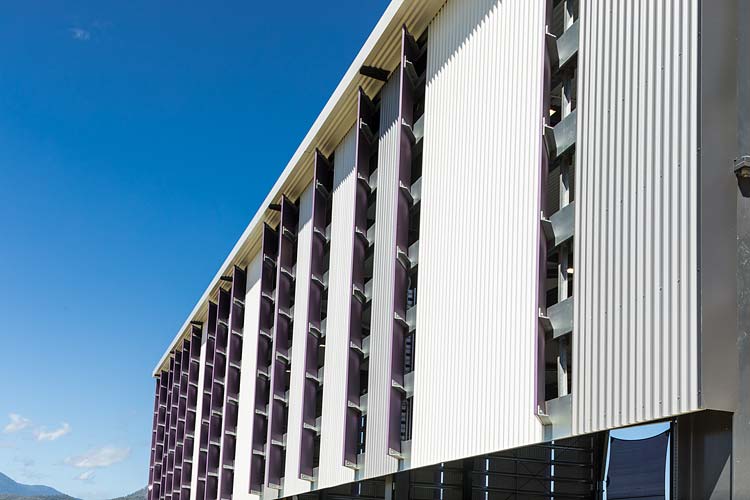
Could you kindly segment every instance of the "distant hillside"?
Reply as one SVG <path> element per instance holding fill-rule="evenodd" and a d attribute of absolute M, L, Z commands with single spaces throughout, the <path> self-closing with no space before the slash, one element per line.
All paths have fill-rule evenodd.
<path fill-rule="evenodd" d="M 126 496 L 116 498 L 111 500 L 145 500 L 147 497 L 147 486 L 141 489 Z M 49 499 L 44 499 L 47 500 Z"/>
<path fill-rule="evenodd" d="M 27 498 L 32 497 L 43 497 L 47 500 L 51 500 L 54 497 L 62 499 L 69 499 L 71 498 L 55 489 L 47 486 L 39 485 L 29 485 L 18 483 L 6 475 L 0 473 L 0 500 L 12 500 L 19 496 Z"/>
<path fill-rule="evenodd" d="M 32 495 L 10 494 L 0 494 L 0 500 L 76 500 L 75 498 L 64 494 L 46 495 Z"/>
<path fill-rule="evenodd" d="M 0 473 L 0 500 L 77 500 L 76 498 L 66 495 L 55 489 L 47 486 L 39 485 L 29 485 L 18 483 L 4 474 Z M 126 496 L 116 498 L 110 500 L 146 500 L 147 496 L 147 488 L 145 487 Z"/>

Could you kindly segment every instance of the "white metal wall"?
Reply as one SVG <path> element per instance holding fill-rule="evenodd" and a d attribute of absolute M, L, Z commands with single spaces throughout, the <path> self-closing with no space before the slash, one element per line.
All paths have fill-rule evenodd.
<path fill-rule="evenodd" d="M 399 73 L 397 70 L 384 87 L 381 94 L 380 133 L 378 148 L 378 160 L 373 268 L 373 293 L 371 311 L 370 351 L 367 420 L 365 451 L 364 477 L 374 477 L 398 471 L 398 461 L 388 455 L 388 428 L 389 400 L 391 388 L 391 345 L 394 313 L 395 247 L 396 206 L 398 194 L 398 174 L 397 157 L 401 134 L 397 123 L 399 98 Z"/>
<path fill-rule="evenodd" d="M 308 306 L 311 270 L 312 232 L 312 212 L 315 187 L 311 184 L 300 197 L 298 234 L 297 239 L 297 257 L 295 277 L 295 300 L 293 330 L 293 340 L 291 348 L 291 364 L 286 451 L 283 496 L 295 495 L 310 491 L 311 483 L 299 478 L 300 455 L 302 424 L 302 414 L 305 379 L 305 360 L 307 349 L 307 336 Z"/>
<path fill-rule="evenodd" d="M 330 266 L 328 282 L 328 300 L 325 339 L 325 357 L 324 362 L 320 457 L 317 488 L 324 488 L 354 481 L 354 471 L 343 466 L 344 432 L 345 414 L 347 402 L 346 385 L 350 305 L 352 290 L 352 267 L 354 223 L 354 203 L 357 183 L 354 168 L 356 144 L 356 129 L 352 128 L 335 152 L 331 227 L 330 234 Z"/>
<path fill-rule="evenodd" d="M 237 429 L 237 443 L 235 459 L 235 470 L 233 496 L 234 500 L 258 500 L 260 496 L 249 493 L 249 476 L 252 447 L 252 432 L 254 412 L 255 384 L 257 369 L 257 349 L 260 307 L 261 278 L 262 260 L 260 252 L 251 261 L 247 269 L 247 278 L 245 304 L 245 315 L 243 333 L 243 344 L 241 378 L 239 401 L 239 413 Z M 196 438 L 196 450 L 199 443 Z"/>
<path fill-rule="evenodd" d="M 544 2 L 523 0 L 455 0 L 447 3 L 429 27 L 417 321 L 412 466 L 417 467 L 541 441 L 543 428 L 535 416 L 535 370 L 537 257 L 539 216 L 539 171 L 541 148 L 542 57 L 544 49 Z"/>
<path fill-rule="evenodd" d="M 698 0 L 655 2 L 612 2 L 608 0 L 581 1 L 581 40 L 579 89 L 575 263 L 575 301 L 573 345 L 573 431 L 579 434 L 698 409 L 698 403 L 697 256 L 698 198 L 697 130 L 698 116 Z"/>

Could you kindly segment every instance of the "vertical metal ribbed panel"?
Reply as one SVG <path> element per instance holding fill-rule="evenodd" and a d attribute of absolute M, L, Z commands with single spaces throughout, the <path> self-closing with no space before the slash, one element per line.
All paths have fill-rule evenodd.
<path fill-rule="evenodd" d="M 325 337 L 325 366 L 323 376 L 323 399 L 318 489 L 353 481 L 354 471 L 343 466 L 342 457 L 344 446 L 344 435 L 345 415 L 347 404 L 346 363 L 349 347 L 348 343 L 352 278 L 352 265 L 354 218 L 354 207 L 357 181 L 355 173 L 356 128 L 352 129 L 335 151 L 331 226 L 330 235 L 330 259 L 328 303 Z"/>
<path fill-rule="evenodd" d="M 200 342 L 199 355 L 198 390 L 196 408 L 196 418 L 194 444 L 193 448 L 192 459 L 193 464 L 190 481 L 191 500 L 195 500 L 199 497 L 197 491 L 198 487 L 200 448 L 202 427 L 201 422 L 201 418 L 203 411 L 203 395 L 202 391 L 205 381 L 206 344 L 207 338 L 205 325 L 201 325 L 198 329 Z"/>
<path fill-rule="evenodd" d="M 400 72 L 396 71 L 384 87 L 381 94 L 380 133 L 378 148 L 378 181 L 375 226 L 373 268 L 373 283 L 371 315 L 370 353 L 367 422 L 364 469 L 364 477 L 373 477 L 396 472 L 399 462 L 388 454 L 388 439 L 391 381 L 391 348 L 394 311 L 394 283 L 396 259 L 395 246 L 395 233 L 398 190 L 398 154 L 401 138 L 401 129 L 398 125 Z"/>
<path fill-rule="evenodd" d="M 697 167 L 698 0 L 654 2 L 617 2 L 594 0 L 581 3 L 581 37 L 578 128 L 578 155 L 575 260 L 575 330 L 573 336 L 573 431 L 580 434 L 692 410 L 698 408 L 697 289 L 698 172 Z"/>
<path fill-rule="evenodd" d="M 312 230 L 312 213 L 315 187 L 311 184 L 303 193 L 300 199 L 297 241 L 297 260 L 295 276 L 296 287 L 292 342 L 290 350 L 291 370 L 289 388 L 289 400 L 283 496 L 287 496 L 300 494 L 310 490 L 310 482 L 299 478 L 301 440 L 302 436 L 302 413 L 305 383 L 305 361 L 307 352 L 308 300 L 310 285 Z"/>
<path fill-rule="evenodd" d="M 418 345 L 415 369 L 412 468 L 537 442 L 542 439 L 542 426 L 535 416 L 536 289 L 539 218 L 539 170 L 541 135 L 545 3 L 524 0 L 454 0 L 447 3 L 429 26 L 420 227 L 419 296 L 417 305 Z"/>
<path fill-rule="evenodd" d="M 242 350 L 241 377 L 239 400 L 239 414 L 237 426 L 237 449 L 235 459 L 235 469 L 233 495 L 233 500 L 256 500 L 261 497 L 250 493 L 249 474 L 252 451 L 251 443 L 253 432 L 257 363 L 258 336 L 261 298 L 261 278 L 262 258 L 259 253 L 251 261 L 247 269 L 244 327 Z"/>

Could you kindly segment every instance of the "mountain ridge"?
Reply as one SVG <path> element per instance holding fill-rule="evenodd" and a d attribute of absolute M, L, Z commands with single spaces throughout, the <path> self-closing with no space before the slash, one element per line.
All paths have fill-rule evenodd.
<path fill-rule="evenodd" d="M 136 491 L 128 495 L 111 499 L 112 500 L 145 500 L 147 497 L 147 487 L 143 487 L 143 488 Z"/>
<path fill-rule="evenodd" d="M 63 497 L 72 498 L 55 489 L 48 486 L 40 485 L 32 485 L 19 483 L 3 473 L 0 473 L 0 495 L 14 495 L 28 497 L 34 496 L 47 497 L 61 496 Z"/>
<path fill-rule="evenodd" d="M 0 500 L 80 500 L 76 498 L 63 493 L 56 489 L 45 485 L 32 485 L 19 483 L 8 476 L 0 472 Z M 147 496 L 147 487 L 142 488 L 127 495 L 111 499 L 112 500 L 146 500 Z"/>

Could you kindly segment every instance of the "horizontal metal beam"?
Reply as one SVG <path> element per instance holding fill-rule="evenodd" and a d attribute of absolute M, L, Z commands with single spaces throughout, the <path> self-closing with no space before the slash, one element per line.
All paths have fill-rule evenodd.
<path fill-rule="evenodd" d="M 364 76 L 383 82 L 387 82 L 390 74 L 390 71 L 380 68 L 366 65 L 362 65 L 360 68 L 359 73 Z"/>

